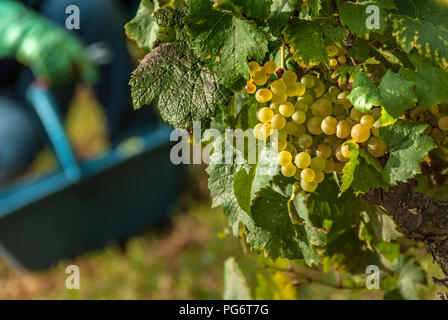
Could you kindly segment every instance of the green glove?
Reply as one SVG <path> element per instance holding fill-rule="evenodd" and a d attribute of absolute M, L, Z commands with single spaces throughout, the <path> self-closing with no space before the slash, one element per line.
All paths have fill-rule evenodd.
<path fill-rule="evenodd" d="M 21 63 L 30 66 L 34 74 L 38 78 L 45 78 L 51 82 L 62 82 L 79 76 L 85 81 L 89 83 L 95 82 L 97 75 L 96 70 L 89 60 L 85 50 L 81 42 L 75 37 L 59 26 L 41 17 L 32 11 L 27 9 L 20 4 L 9 0 L 0 0 L 0 12 L 2 12 L 2 18 L 0 21 L 0 58 L 14 57 Z"/>

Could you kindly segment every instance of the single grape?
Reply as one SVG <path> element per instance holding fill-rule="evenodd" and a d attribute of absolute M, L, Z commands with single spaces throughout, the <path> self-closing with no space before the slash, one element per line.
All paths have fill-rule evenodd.
<path fill-rule="evenodd" d="M 306 116 L 305 112 L 298 110 L 300 111 L 296 111 L 292 116 L 292 120 L 296 123 L 299 124 L 303 124 L 306 120 Z"/>
<path fill-rule="evenodd" d="M 287 98 L 287 97 L 286 93 L 282 93 L 284 94 L 273 94 L 272 98 L 272 102 L 279 104 L 284 103 L 282 102 L 286 102 Z"/>
<path fill-rule="evenodd" d="M 343 173 L 343 169 L 345 165 L 345 163 L 343 162 L 337 162 L 335 163 L 335 167 L 334 172 L 335 170 L 337 174 L 341 175 Z"/>
<path fill-rule="evenodd" d="M 378 120 L 381 116 L 382 111 L 381 108 L 374 108 L 371 113 L 372 116 L 374 117 L 375 121 Z"/>
<path fill-rule="evenodd" d="M 263 86 L 267 82 L 268 78 L 266 74 L 263 70 L 259 70 L 254 73 L 253 80 L 255 84 L 259 86 Z"/>
<path fill-rule="evenodd" d="M 310 182 L 314 180 L 315 176 L 315 171 L 313 169 L 309 168 L 306 168 L 302 170 L 301 175 L 301 180 L 309 183 Z"/>
<path fill-rule="evenodd" d="M 285 141 L 272 141 L 271 144 L 272 147 L 275 151 L 280 152 L 285 150 L 287 146 L 287 142 Z"/>
<path fill-rule="evenodd" d="M 338 87 L 336 86 L 331 86 L 328 91 L 329 93 L 335 97 L 337 97 L 339 95 L 340 91 Z"/>
<path fill-rule="evenodd" d="M 353 105 L 347 97 L 349 96 L 350 92 L 348 91 L 342 91 L 337 97 L 337 103 L 342 105 L 343 107 L 347 109 Z"/>
<path fill-rule="evenodd" d="M 263 125 L 263 123 L 260 123 L 256 125 L 253 130 L 253 134 L 255 138 L 259 140 L 263 140 L 263 138 L 261 134 L 261 128 Z"/>
<path fill-rule="evenodd" d="M 295 107 L 297 111 L 301 111 L 305 113 L 308 111 L 309 107 L 309 105 L 301 101 L 297 101 L 295 105 Z"/>
<path fill-rule="evenodd" d="M 356 143 L 362 143 L 368 140 L 371 134 L 370 129 L 370 128 L 362 124 L 356 124 L 351 130 L 351 135 L 353 139 Z"/>
<path fill-rule="evenodd" d="M 255 93 L 256 89 L 256 86 L 251 82 L 247 82 L 246 86 L 245 87 L 245 91 L 249 94 L 251 94 Z"/>
<path fill-rule="evenodd" d="M 274 102 L 271 102 L 270 106 L 270 110 L 271 108 L 274 114 L 280 113 L 279 112 L 279 104 Z"/>
<path fill-rule="evenodd" d="M 286 92 L 287 87 L 285 83 L 286 82 L 284 82 L 280 80 L 275 80 L 271 85 L 271 89 L 274 94 L 279 95 L 284 95 Z"/>
<path fill-rule="evenodd" d="M 303 96 L 305 93 L 306 89 L 305 87 L 302 83 L 298 82 L 294 82 L 292 83 L 288 83 L 286 93 L 288 97 Z"/>
<path fill-rule="evenodd" d="M 321 171 L 316 171 L 315 173 L 315 177 L 314 181 L 317 181 L 315 182 L 320 183 L 324 181 L 325 177 L 324 173 Z"/>
<path fill-rule="evenodd" d="M 333 159 L 327 159 L 326 162 L 326 166 L 324 170 L 322 171 L 325 173 L 329 174 L 333 173 L 333 172 L 335 168 L 335 163 Z"/>
<path fill-rule="evenodd" d="M 248 63 L 249 69 L 250 69 L 249 73 L 253 74 L 261 69 L 261 68 L 260 64 L 256 61 L 252 61 Z"/>
<path fill-rule="evenodd" d="M 294 114 L 295 110 L 295 108 L 293 104 L 289 102 L 285 102 L 280 105 L 279 110 L 280 114 L 287 118 L 292 116 Z"/>
<path fill-rule="evenodd" d="M 446 131 L 448 130 L 448 116 L 444 116 L 438 119 L 438 126 L 441 130 Z"/>
<path fill-rule="evenodd" d="M 259 121 L 266 123 L 270 122 L 274 114 L 273 110 L 268 107 L 264 107 L 258 111 L 258 117 Z"/>
<path fill-rule="evenodd" d="M 271 124 L 274 129 L 280 130 L 284 128 L 286 124 L 286 119 L 280 114 L 276 114 L 272 117 L 271 122 Z"/>
<path fill-rule="evenodd" d="M 262 137 L 263 141 L 264 140 L 271 135 L 274 131 L 274 130 L 271 124 L 267 123 L 264 123 L 261 128 L 260 130 Z"/>
<path fill-rule="evenodd" d="M 310 166 L 314 171 L 322 171 L 325 169 L 326 165 L 326 159 L 319 157 L 315 157 L 313 158 L 312 158 Z"/>
<path fill-rule="evenodd" d="M 333 109 L 333 114 L 339 116 L 341 116 L 341 121 L 343 117 L 344 120 L 347 114 L 347 112 L 346 110 L 343 106 L 339 104 L 335 104 L 334 108 Z"/>
<path fill-rule="evenodd" d="M 307 128 L 310 133 L 314 135 L 318 135 L 322 134 L 321 124 L 322 120 L 322 118 L 320 117 L 313 117 L 307 121 Z"/>
<path fill-rule="evenodd" d="M 335 118 L 331 116 L 328 116 L 324 118 L 321 123 L 321 129 L 325 134 L 330 135 L 334 135 L 336 132 L 338 122 Z"/>
<path fill-rule="evenodd" d="M 344 56 L 340 56 L 339 55 L 338 60 L 341 65 L 345 65 L 347 60 L 348 59 Z"/>
<path fill-rule="evenodd" d="M 368 127 L 368 128 L 372 128 L 374 124 L 375 120 L 373 116 L 369 115 L 363 115 L 360 120 L 360 123 Z"/>
<path fill-rule="evenodd" d="M 301 152 L 296 155 L 294 162 L 297 167 L 301 169 L 304 169 L 310 166 L 311 162 L 311 156 L 306 152 Z"/>
<path fill-rule="evenodd" d="M 352 119 L 358 122 L 360 121 L 364 114 L 355 108 L 352 108 L 350 112 L 350 115 L 351 119 Z"/>
<path fill-rule="evenodd" d="M 385 154 L 387 150 L 387 144 L 380 138 L 376 137 L 372 137 L 368 140 L 367 149 L 367 150 L 372 156 L 376 158 L 383 157 Z"/>
<path fill-rule="evenodd" d="M 306 130 L 306 127 L 303 125 L 297 125 L 298 130 L 297 131 L 295 135 L 296 136 L 300 136 L 304 134 L 305 134 Z"/>
<path fill-rule="evenodd" d="M 282 130 L 276 130 L 278 139 L 280 141 L 286 141 L 287 139 L 288 134 L 287 133 L 285 129 L 280 129 Z"/>
<path fill-rule="evenodd" d="M 331 60 L 330 58 L 330 65 L 333 69 L 334 68 L 338 65 L 338 60 L 336 58 L 332 58 Z"/>
<path fill-rule="evenodd" d="M 276 72 L 278 68 L 277 67 L 277 63 L 274 61 L 269 61 L 265 63 L 263 67 L 264 71 L 268 74 L 272 74 Z"/>
<path fill-rule="evenodd" d="M 288 83 L 292 83 L 297 81 L 297 76 L 295 72 L 291 70 L 286 70 L 282 75 L 281 80 L 288 84 Z"/>
<path fill-rule="evenodd" d="M 326 47 L 328 54 L 328 56 L 336 56 L 338 52 L 338 48 L 334 45 L 332 44 Z"/>
<path fill-rule="evenodd" d="M 338 145 L 335 151 L 335 155 L 338 161 L 342 162 L 343 163 L 349 161 L 349 159 L 344 157 L 341 152 L 341 149 L 342 145 Z"/>
<path fill-rule="evenodd" d="M 255 95 L 256 100 L 260 103 L 265 103 L 271 100 L 272 98 L 272 93 L 269 89 L 265 88 L 262 88 L 257 91 Z"/>
<path fill-rule="evenodd" d="M 319 157 L 326 159 L 330 157 L 332 153 L 332 149 L 331 149 L 330 145 L 323 143 L 319 144 L 318 144 L 316 148 L 316 156 Z"/>
<path fill-rule="evenodd" d="M 319 184 L 315 181 L 314 180 L 310 182 L 307 182 L 303 180 L 300 182 L 302 189 L 306 192 L 314 192 L 316 189 L 318 185 Z"/>
<path fill-rule="evenodd" d="M 343 157 L 347 158 L 348 159 L 349 159 L 352 153 L 350 150 L 349 145 L 347 143 L 343 143 L 345 144 L 342 144 L 340 151 Z"/>
<path fill-rule="evenodd" d="M 277 160 L 278 158 L 278 163 L 282 166 L 286 166 L 292 163 L 292 156 L 290 152 L 288 151 L 281 151 L 278 155 Z"/>
<path fill-rule="evenodd" d="M 297 134 L 299 129 L 297 124 L 293 122 L 289 121 L 290 122 L 287 122 L 285 126 L 285 131 L 286 129 L 287 134 L 292 135 L 293 135 Z"/>
<path fill-rule="evenodd" d="M 307 74 L 303 76 L 300 81 L 307 87 L 305 88 L 310 88 L 314 87 L 315 81 L 315 80 L 314 76 L 310 75 L 311 74 Z"/>
<path fill-rule="evenodd" d="M 317 99 L 311 106 L 311 111 L 313 116 L 318 117 L 324 117 L 328 116 L 332 114 L 333 110 L 331 102 L 325 99 Z"/>
<path fill-rule="evenodd" d="M 328 92 L 327 92 L 323 94 L 321 98 L 324 99 L 325 99 L 332 103 L 336 103 L 336 99 L 333 95 Z"/>
<path fill-rule="evenodd" d="M 286 177 L 293 177 L 295 175 L 297 170 L 296 166 L 292 164 L 287 164 L 289 165 L 283 166 L 281 168 L 281 173 Z"/>
<path fill-rule="evenodd" d="M 312 146 L 313 142 L 313 138 L 308 134 L 302 134 L 298 139 L 298 143 L 301 148 L 308 148 Z"/>
<path fill-rule="evenodd" d="M 318 80 L 317 86 L 313 87 L 315 88 L 313 89 L 317 98 L 321 97 L 325 92 L 326 90 L 324 83 Z"/>
<path fill-rule="evenodd" d="M 313 96 L 309 93 L 308 92 L 306 93 L 302 96 L 297 99 L 297 102 L 302 102 L 308 105 L 308 106 L 312 104 L 314 101 L 314 100 Z"/>

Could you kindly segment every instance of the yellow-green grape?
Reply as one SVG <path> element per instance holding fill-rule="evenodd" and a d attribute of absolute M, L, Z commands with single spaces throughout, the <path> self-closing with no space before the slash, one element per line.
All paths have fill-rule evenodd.
<path fill-rule="evenodd" d="M 270 106 L 270 110 L 271 108 L 274 114 L 280 113 L 279 112 L 279 104 L 274 102 L 271 102 Z"/>
<path fill-rule="evenodd" d="M 297 169 L 295 165 L 291 164 L 284 166 L 281 167 L 281 173 L 286 177 L 293 177 L 296 173 Z"/>
<path fill-rule="evenodd" d="M 330 157 L 332 155 L 332 151 L 331 146 L 325 143 L 320 143 L 322 144 L 318 144 L 316 148 L 316 156 L 322 158 L 326 159 Z"/>
<path fill-rule="evenodd" d="M 267 123 L 264 123 L 261 128 L 260 130 L 262 137 L 263 141 L 264 140 L 271 135 L 274 131 L 274 130 L 271 124 Z"/>
<path fill-rule="evenodd" d="M 368 150 L 369 154 L 376 158 L 383 157 L 385 154 L 387 150 L 387 144 L 381 138 L 375 137 L 371 137 L 368 141 L 367 148 L 367 152 Z"/>
<path fill-rule="evenodd" d="M 301 170 L 297 168 L 296 172 L 294 176 L 294 178 L 298 181 L 302 180 L 301 179 Z"/>
<path fill-rule="evenodd" d="M 260 103 L 264 103 L 270 101 L 272 98 L 272 93 L 269 89 L 265 88 L 262 88 L 257 91 L 255 95 L 256 100 Z"/>
<path fill-rule="evenodd" d="M 309 93 L 305 93 L 303 96 L 299 97 L 298 96 L 297 102 L 301 102 L 307 104 L 307 105 L 311 105 L 314 101 L 314 100 L 313 96 Z"/>
<path fill-rule="evenodd" d="M 290 152 L 288 151 L 281 151 L 278 155 L 278 159 L 277 157 L 278 163 L 282 166 L 286 166 L 292 163 L 292 156 Z"/>
<path fill-rule="evenodd" d="M 270 122 L 274 114 L 273 110 L 267 107 L 264 107 L 258 111 L 258 117 L 259 121 L 266 123 Z"/>
<path fill-rule="evenodd" d="M 351 119 L 356 120 L 354 121 L 359 122 L 363 116 L 364 114 L 355 108 L 352 108 L 350 112 L 350 115 Z"/>
<path fill-rule="evenodd" d="M 277 136 L 279 141 L 286 141 L 287 139 L 287 135 L 288 135 L 285 129 L 280 129 L 282 130 L 277 130 Z"/>
<path fill-rule="evenodd" d="M 279 95 L 284 95 L 286 92 L 287 87 L 284 81 L 279 80 L 275 80 L 271 85 L 271 89 L 274 94 Z"/>
<path fill-rule="evenodd" d="M 374 117 L 375 121 L 379 119 L 381 116 L 382 111 L 381 108 L 376 108 L 372 110 L 371 115 Z"/>
<path fill-rule="evenodd" d="M 261 69 L 261 68 L 260 64 L 256 61 L 252 61 L 248 63 L 249 69 L 250 69 L 249 73 L 252 74 L 253 74 Z"/>
<path fill-rule="evenodd" d="M 325 99 L 331 102 L 332 103 L 336 103 L 336 98 L 331 94 L 327 92 L 325 93 L 320 97 L 323 99 Z"/>
<path fill-rule="evenodd" d="M 339 55 L 338 60 L 341 65 L 345 65 L 347 60 L 345 56 L 340 56 Z"/>
<path fill-rule="evenodd" d="M 292 97 L 298 96 L 302 96 L 305 94 L 306 90 L 306 88 L 302 83 L 298 82 L 294 82 L 292 83 L 288 83 L 286 92 L 287 96 Z"/>
<path fill-rule="evenodd" d="M 342 144 L 340 151 L 341 151 L 342 156 L 349 159 L 352 153 L 350 150 L 349 145 L 347 143 L 343 143 L 345 144 Z"/>
<path fill-rule="evenodd" d="M 301 175 L 301 180 L 309 183 L 310 182 L 314 180 L 315 176 L 315 171 L 313 169 L 309 168 L 306 168 L 302 170 Z"/>
<path fill-rule="evenodd" d="M 311 106 L 311 112 L 313 116 L 320 117 L 324 117 L 328 116 L 332 114 L 333 110 L 331 102 L 326 99 L 317 99 Z"/>
<path fill-rule="evenodd" d="M 265 63 L 263 67 L 264 71 L 268 74 L 272 74 L 276 72 L 277 70 L 277 63 L 274 61 L 269 61 Z"/>
<path fill-rule="evenodd" d="M 314 192 L 316 189 L 318 185 L 319 184 L 315 181 L 307 182 L 303 180 L 302 179 L 300 183 L 302 188 L 305 192 Z"/>
<path fill-rule="evenodd" d="M 280 130 L 284 128 L 286 124 L 286 119 L 280 114 L 276 114 L 272 117 L 271 122 L 271 124 L 274 129 Z"/>
<path fill-rule="evenodd" d="M 304 149 L 307 148 L 311 147 L 313 143 L 313 138 L 308 134 L 303 134 L 299 136 L 298 141 L 299 146 Z"/>
<path fill-rule="evenodd" d="M 338 122 L 335 118 L 331 116 L 328 116 L 324 118 L 321 123 L 321 129 L 325 134 L 330 135 L 334 135 L 336 132 Z"/>
<path fill-rule="evenodd" d="M 293 135 L 297 134 L 299 129 L 297 124 L 293 122 L 289 121 L 290 122 L 287 122 L 285 126 L 285 131 L 286 129 L 287 134 L 292 135 Z"/>
<path fill-rule="evenodd" d="M 325 84 L 321 81 L 318 80 L 318 82 L 317 86 L 313 89 L 317 98 L 321 97 L 325 92 L 326 90 Z"/>
<path fill-rule="evenodd" d="M 361 117 L 360 122 L 362 124 L 368 127 L 368 128 L 372 128 L 374 124 L 375 120 L 373 116 L 369 115 L 365 115 Z"/>
<path fill-rule="evenodd" d="M 336 56 L 338 53 L 338 48 L 334 45 L 332 44 L 326 47 L 328 54 L 328 56 Z"/>
<path fill-rule="evenodd" d="M 296 82 L 297 80 L 297 75 L 294 71 L 290 70 L 286 70 L 283 74 L 281 78 L 281 80 L 288 84 L 289 83 Z"/>
<path fill-rule="evenodd" d="M 337 97 L 337 103 L 341 104 L 343 107 L 347 109 L 352 106 L 352 104 L 348 98 L 347 98 L 350 93 L 351 92 L 346 91 L 342 91 Z"/>
<path fill-rule="evenodd" d="M 305 134 L 306 130 L 306 127 L 303 125 L 297 125 L 298 130 L 297 131 L 295 135 L 297 136 L 301 136 L 301 135 Z"/>
<path fill-rule="evenodd" d="M 438 126 L 441 130 L 446 131 L 448 130 L 448 116 L 444 116 L 438 119 Z"/>
<path fill-rule="evenodd" d="M 371 134 L 370 129 L 370 128 L 362 124 L 356 124 L 351 130 L 351 135 L 353 139 L 356 143 L 362 143 L 368 140 Z"/>
<path fill-rule="evenodd" d="M 256 89 L 256 86 L 251 82 L 247 82 L 246 86 L 245 87 L 245 91 L 249 94 L 251 94 L 255 93 Z"/>
<path fill-rule="evenodd" d="M 315 78 L 311 75 L 307 74 L 302 77 L 300 81 L 307 87 L 305 88 L 310 88 L 314 87 L 315 83 Z"/>
<path fill-rule="evenodd" d="M 323 171 L 325 169 L 326 165 L 326 159 L 319 157 L 316 157 L 312 158 L 310 166 L 315 172 L 319 171 Z"/>
<path fill-rule="evenodd" d="M 378 119 L 374 124 L 372 128 L 371 129 L 372 135 L 378 137 L 380 136 L 379 129 L 380 125 L 380 121 Z"/>
<path fill-rule="evenodd" d="M 318 183 L 320 183 L 324 181 L 325 177 L 324 173 L 321 171 L 316 171 L 315 174 L 315 178 L 314 180 Z"/>
<path fill-rule="evenodd" d="M 336 86 L 331 86 L 328 91 L 329 93 L 335 97 L 337 97 L 339 95 L 340 91 L 338 87 Z"/>
<path fill-rule="evenodd" d="M 332 58 L 331 60 L 330 58 L 330 66 L 333 68 L 337 66 L 338 64 L 338 60 L 336 58 Z"/>
<path fill-rule="evenodd" d="M 263 125 L 263 123 L 260 123 L 256 125 L 253 130 L 254 137 L 259 140 L 263 140 L 263 138 L 261 134 L 261 129 Z"/>
<path fill-rule="evenodd" d="M 327 159 L 326 162 L 326 166 L 324 170 L 322 171 L 325 173 L 329 174 L 333 173 L 333 172 L 335 169 L 335 163 L 333 159 Z"/>
<path fill-rule="evenodd" d="M 294 162 L 297 167 L 301 169 L 304 169 L 310 166 L 311 162 L 311 156 L 306 152 L 301 152 L 296 155 Z"/>
<path fill-rule="evenodd" d="M 343 169 L 345 165 L 345 163 L 343 162 L 337 162 L 335 163 L 335 167 L 334 172 L 335 170 L 337 174 L 341 174 L 343 173 Z"/>
<path fill-rule="evenodd" d="M 307 128 L 310 133 L 314 135 L 319 135 L 323 133 L 321 126 L 322 118 L 320 117 L 313 117 L 307 121 Z"/>
<path fill-rule="evenodd" d="M 303 124 L 306 120 L 306 114 L 305 112 L 298 110 L 300 111 L 296 111 L 292 116 L 292 120 L 296 123 L 299 124 Z"/>
<path fill-rule="evenodd" d="M 343 119 L 341 118 L 345 119 L 347 112 L 346 114 L 346 109 L 341 105 L 336 103 L 333 109 L 333 114 L 339 116 L 344 116 L 340 118 Z"/>
<path fill-rule="evenodd" d="M 272 98 L 272 102 L 279 104 L 280 104 L 286 101 L 287 100 L 287 96 L 286 93 L 282 93 L 284 94 L 273 94 Z"/>
<path fill-rule="evenodd" d="M 280 114 L 287 118 L 292 116 L 294 114 L 295 110 L 295 108 L 293 104 L 289 102 L 285 102 L 280 105 L 279 110 Z"/>
<path fill-rule="evenodd" d="M 287 146 L 287 142 L 285 141 L 272 141 L 271 144 L 272 147 L 275 151 L 280 152 L 285 150 Z"/>
<path fill-rule="evenodd" d="M 341 161 L 339 162 L 345 163 L 345 162 L 349 161 L 349 159 L 343 156 L 341 152 L 341 149 L 342 145 L 338 145 L 335 151 L 335 155 L 338 161 Z"/>
<path fill-rule="evenodd" d="M 254 72 L 253 80 L 255 84 L 259 86 L 263 86 L 267 82 L 268 78 L 267 74 L 262 70 L 261 70 Z"/>
<path fill-rule="evenodd" d="M 295 107 L 297 111 L 301 111 L 305 113 L 308 111 L 309 107 L 309 105 L 301 101 L 297 101 L 295 105 Z"/>

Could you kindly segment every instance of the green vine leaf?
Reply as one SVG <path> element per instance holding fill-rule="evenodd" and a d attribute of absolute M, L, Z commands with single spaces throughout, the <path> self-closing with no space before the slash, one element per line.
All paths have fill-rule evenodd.
<path fill-rule="evenodd" d="M 427 125 L 425 124 L 412 123 L 407 120 L 398 121 L 392 126 L 380 127 L 380 134 L 389 146 L 391 151 L 388 161 L 383 172 L 383 177 L 388 184 L 393 185 L 412 178 L 421 172 L 420 164 L 429 151 L 437 147 L 434 141 L 425 132 Z"/>
<path fill-rule="evenodd" d="M 248 78 L 249 68 L 247 64 L 248 60 L 262 61 L 268 51 L 266 34 L 251 23 L 235 17 L 227 13 L 216 10 L 212 8 L 212 2 L 200 0 L 188 0 L 189 10 L 184 20 L 188 34 L 190 37 L 191 47 L 194 51 L 218 77 L 226 87 L 236 91 L 242 88 L 245 82 L 244 79 Z"/>
<path fill-rule="evenodd" d="M 352 142 L 347 142 L 344 144 L 347 144 L 350 151 L 351 152 L 349 160 L 345 165 L 343 169 L 342 183 L 341 186 L 339 196 L 344 192 L 349 189 L 355 179 L 355 175 L 356 169 L 359 163 L 358 157 L 359 155 L 359 148 L 356 143 Z M 361 178 L 364 179 L 364 177 Z M 357 177 L 360 178 L 362 177 Z"/>
<path fill-rule="evenodd" d="M 215 8 L 232 13 L 239 17 L 245 18 L 260 19 L 262 20 L 267 18 L 270 13 L 271 6 L 273 2 L 272 0 L 253 0 L 249 1 L 245 0 L 215 0 Z"/>
<path fill-rule="evenodd" d="M 355 108 L 362 112 L 367 113 L 370 111 L 373 106 L 382 106 L 382 100 L 379 92 L 377 88 L 373 83 L 367 74 L 363 72 L 356 72 L 354 76 L 353 88 L 348 98 L 352 103 Z"/>
<path fill-rule="evenodd" d="M 363 37 L 367 37 L 371 32 L 378 33 L 382 33 L 387 29 L 387 24 L 385 19 L 386 15 L 385 8 L 382 8 L 381 4 L 375 1 L 370 1 L 367 3 L 361 3 L 343 2 L 339 8 L 339 12 L 342 23 L 346 26 L 356 35 Z M 366 9 L 369 4 L 375 4 L 379 6 L 380 10 L 380 16 L 379 14 L 380 22 L 379 29 L 367 29 L 366 22 L 370 14 L 366 13 Z"/>
<path fill-rule="evenodd" d="M 154 43 L 156 41 L 157 37 L 158 26 L 154 20 L 152 16 L 153 12 L 158 8 L 158 0 L 142 0 L 136 15 L 132 20 L 125 25 L 125 30 L 128 37 L 136 42 L 140 48 L 147 52 L 151 51 Z"/>
<path fill-rule="evenodd" d="M 284 32 L 286 42 L 290 45 L 291 51 L 295 59 L 306 66 L 312 66 L 323 62 L 328 65 L 329 63 L 328 55 L 323 38 L 323 32 L 321 26 L 317 23 L 311 21 L 301 20 L 294 20 L 288 24 Z"/>
<path fill-rule="evenodd" d="M 163 120 L 178 128 L 184 128 L 188 120 L 205 120 L 215 115 L 217 108 L 230 102 L 230 92 L 221 85 L 214 74 L 204 66 L 185 44 L 181 43 L 162 44 L 146 56 L 134 72 L 130 81 L 132 97 L 134 106 L 137 109 L 158 99 L 158 109 Z"/>

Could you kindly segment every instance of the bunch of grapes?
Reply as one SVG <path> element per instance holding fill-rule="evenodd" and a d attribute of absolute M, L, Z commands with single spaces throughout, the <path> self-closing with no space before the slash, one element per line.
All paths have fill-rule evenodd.
<path fill-rule="evenodd" d="M 349 161 L 351 153 L 349 144 L 354 143 L 359 147 L 367 148 L 368 153 L 374 157 L 379 158 L 385 156 L 389 146 L 379 137 L 379 119 L 381 115 L 381 108 L 375 108 L 367 115 L 354 108 L 348 98 L 349 91 L 325 80 L 317 74 L 309 72 L 299 78 L 297 73 L 291 69 L 282 73 L 277 71 L 277 64 L 273 61 L 268 61 L 262 66 L 253 60 L 249 65 L 250 79 L 247 83 L 245 89 L 248 94 L 255 94 L 255 99 L 261 104 L 256 116 L 260 122 L 253 129 L 254 136 L 258 139 L 264 141 L 269 140 L 270 144 L 278 153 L 278 162 L 281 166 L 281 173 L 286 177 L 294 177 L 300 184 L 303 190 L 307 192 L 313 192 L 324 179 L 326 174 L 341 173 L 345 163 Z M 327 47 L 330 57 L 338 53 L 337 48 Z M 340 55 L 336 62 L 345 63 L 345 55 Z M 330 62 L 336 67 L 335 62 Z"/>

